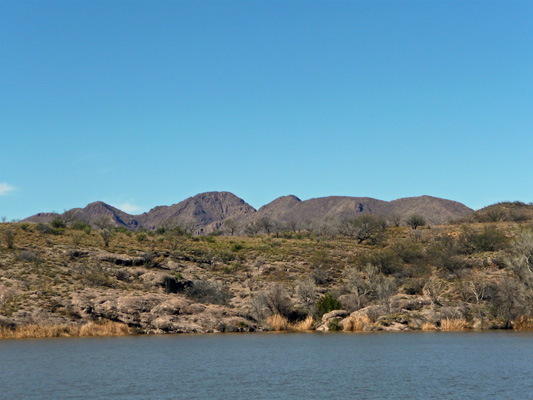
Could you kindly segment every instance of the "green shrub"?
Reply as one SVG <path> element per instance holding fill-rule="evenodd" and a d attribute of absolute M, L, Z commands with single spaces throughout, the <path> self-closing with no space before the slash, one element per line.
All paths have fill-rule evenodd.
<path fill-rule="evenodd" d="M 77 230 L 83 231 L 88 234 L 91 232 L 91 225 L 87 223 L 79 221 L 75 221 L 71 226 L 72 229 Z"/>
<path fill-rule="evenodd" d="M 425 258 L 423 247 L 418 243 L 410 241 L 403 241 L 395 243 L 392 247 L 392 250 L 400 257 L 403 262 L 409 264 L 421 261 Z"/>
<path fill-rule="evenodd" d="M 323 315 L 332 311 L 342 309 L 342 304 L 330 293 L 332 292 L 328 292 L 317 301 L 317 310 L 318 316 L 320 319 Z"/>
<path fill-rule="evenodd" d="M 243 249 L 244 248 L 243 244 L 239 243 L 235 243 L 232 247 L 231 250 L 232 252 L 236 252 Z"/>
<path fill-rule="evenodd" d="M 340 319 L 336 318 L 333 319 L 328 322 L 328 330 L 331 331 L 338 331 L 342 330 L 342 326 L 340 324 Z"/>
<path fill-rule="evenodd" d="M 147 237 L 146 233 L 142 232 L 138 234 L 137 233 L 136 240 L 140 243 L 141 243 L 145 241 Z"/>
<path fill-rule="evenodd" d="M 459 240 L 461 251 L 465 254 L 470 254 L 478 252 L 497 251 L 505 248 L 508 240 L 504 233 L 499 230 L 494 226 L 485 226 L 480 233 L 466 227 L 465 226 Z"/>
<path fill-rule="evenodd" d="M 50 223 L 50 225 L 54 228 L 66 228 L 66 224 L 65 221 L 58 217 L 55 217 Z"/>
<path fill-rule="evenodd" d="M 51 226 L 47 224 L 42 223 L 38 223 L 35 228 L 39 233 L 46 234 L 60 234 L 61 232 L 61 230 L 57 229 L 55 229 Z"/>
<path fill-rule="evenodd" d="M 388 275 L 401 273 L 402 268 L 403 268 L 400 257 L 392 249 L 384 249 L 371 252 L 371 253 L 362 255 L 359 260 L 361 265 L 366 265 L 370 264 L 376 267 L 384 274 Z"/>

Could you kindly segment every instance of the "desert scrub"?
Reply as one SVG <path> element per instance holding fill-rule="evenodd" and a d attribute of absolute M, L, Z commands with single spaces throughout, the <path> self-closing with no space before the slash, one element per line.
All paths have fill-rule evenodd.
<path fill-rule="evenodd" d="M 334 310 L 338 310 L 342 309 L 341 303 L 333 296 L 331 292 L 327 292 L 325 295 L 318 300 L 316 305 L 317 307 L 317 312 L 320 319 L 324 314 L 325 314 L 330 312 Z"/>
<path fill-rule="evenodd" d="M 198 302 L 224 305 L 229 301 L 232 296 L 224 285 L 216 281 L 214 282 L 206 280 L 198 280 L 193 282 L 192 286 L 188 288 L 185 293 L 190 298 Z"/>

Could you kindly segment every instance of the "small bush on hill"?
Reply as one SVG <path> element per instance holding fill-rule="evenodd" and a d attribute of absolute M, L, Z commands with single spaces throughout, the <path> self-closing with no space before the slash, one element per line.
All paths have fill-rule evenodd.
<path fill-rule="evenodd" d="M 207 303 L 224 305 L 228 302 L 231 297 L 231 295 L 227 289 L 223 285 L 218 282 L 214 282 L 206 280 L 198 280 L 194 281 L 191 287 L 187 288 L 186 293 L 187 296 L 196 301 L 203 303 Z"/>
<path fill-rule="evenodd" d="M 326 294 L 317 301 L 317 314 L 320 319 L 323 315 L 332 311 L 342 309 L 341 303 L 337 299 L 337 298 L 333 296 L 331 292 L 327 292 Z"/>

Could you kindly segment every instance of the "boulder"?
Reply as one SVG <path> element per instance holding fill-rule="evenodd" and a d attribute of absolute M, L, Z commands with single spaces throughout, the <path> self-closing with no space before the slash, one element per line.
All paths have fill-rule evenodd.
<path fill-rule="evenodd" d="M 345 318 L 351 314 L 348 311 L 344 310 L 334 310 L 330 312 L 323 315 L 322 317 L 322 321 L 325 322 L 335 318 L 341 318 L 341 319 Z"/>

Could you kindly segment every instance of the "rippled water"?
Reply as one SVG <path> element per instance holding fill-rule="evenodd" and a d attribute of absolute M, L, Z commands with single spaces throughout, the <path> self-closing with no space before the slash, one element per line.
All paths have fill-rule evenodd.
<path fill-rule="evenodd" d="M 533 399 L 533 334 L 509 332 L 459 333 L 405 333 L 333 334 L 236 334 L 149 336 L 110 338 L 23 340 L 0 340 L 0 399 L 295 399 L 355 398 L 362 399 Z"/>

